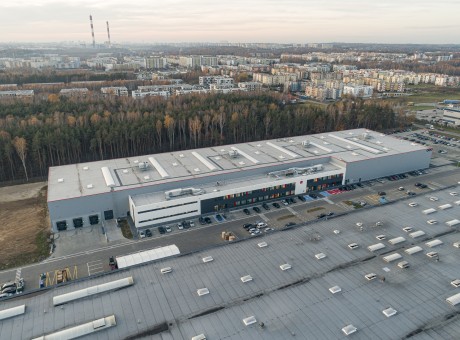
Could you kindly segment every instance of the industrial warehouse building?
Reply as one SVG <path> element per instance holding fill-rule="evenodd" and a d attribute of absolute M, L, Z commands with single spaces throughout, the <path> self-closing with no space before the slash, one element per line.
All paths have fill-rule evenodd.
<path fill-rule="evenodd" d="M 430 165 L 431 149 L 420 145 L 365 129 L 350 130 L 198 149 L 53 167 L 49 170 L 48 193 L 48 205 L 52 228 L 56 231 L 97 224 L 104 220 L 129 216 L 137 228 L 159 225 L 215 212 L 224 211 L 295 195 L 299 195 L 344 184 L 350 184 L 390 175 L 426 168 Z"/>

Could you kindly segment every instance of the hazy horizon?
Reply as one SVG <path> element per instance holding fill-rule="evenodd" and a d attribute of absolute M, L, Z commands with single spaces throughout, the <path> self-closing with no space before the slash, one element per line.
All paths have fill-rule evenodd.
<path fill-rule="evenodd" d="M 424 0 L 410 0 L 402 1 L 388 0 L 384 3 L 370 3 L 364 0 L 354 0 L 347 2 L 331 0 L 327 3 L 295 0 L 275 1 L 271 0 L 235 1 L 228 4 L 207 0 L 186 1 L 182 0 L 172 0 L 159 4 L 144 0 L 139 0 L 134 3 L 118 0 L 112 0 L 101 3 L 88 0 L 18 0 L 14 2 L 0 3 L 0 42 L 43 42 L 72 41 L 92 44 L 89 15 L 93 16 L 96 44 L 107 42 L 106 21 L 109 21 L 112 43 L 122 42 L 143 43 L 218 42 L 222 41 L 247 43 L 258 42 L 288 43 L 327 42 L 409 44 L 460 44 L 460 23 L 457 17 L 460 12 L 460 1 L 442 0 L 436 2 Z"/>

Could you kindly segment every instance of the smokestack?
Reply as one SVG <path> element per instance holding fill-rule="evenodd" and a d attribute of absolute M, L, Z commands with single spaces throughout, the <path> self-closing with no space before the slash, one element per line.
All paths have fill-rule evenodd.
<path fill-rule="evenodd" d="M 92 40 L 93 48 L 95 48 L 95 41 L 94 30 L 93 26 L 92 15 L 90 15 L 90 23 L 92 36 Z"/>
<path fill-rule="evenodd" d="M 111 43 L 110 34 L 109 27 L 109 23 L 110 22 L 106 21 L 107 29 L 108 41 L 108 45 L 110 49 L 111 47 Z"/>

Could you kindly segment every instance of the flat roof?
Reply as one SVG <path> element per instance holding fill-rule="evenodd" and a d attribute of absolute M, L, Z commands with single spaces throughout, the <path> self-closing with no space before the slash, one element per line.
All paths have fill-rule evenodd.
<path fill-rule="evenodd" d="M 48 183 L 48 201 L 52 201 L 92 195 L 133 188 L 204 177 L 214 174 L 224 174 L 228 172 L 252 170 L 258 167 L 265 167 L 285 164 L 289 167 L 288 163 L 314 160 L 321 157 L 329 157 L 346 162 L 350 162 L 426 149 L 426 147 L 400 139 L 364 129 L 349 130 L 260 141 L 211 147 L 191 150 L 178 151 L 124 158 L 50 167 Z M 101 170 L 104 166 L 108 168 L 114 183 L 113 187 L 108 187 Z M 148 166 L 142 170 L 138 167 L 142 163 Z M 234 158 L 229 154 L 236 151 L 238 155 Z M 302 142 L 309 142 L 308 147 L 303 146 Z"/>
<path fill-rule="evenodd" d="M 119 339 L 145 332 L 163 323 L 170 324 L 169 330 L 155 335 L 151 335 L 152 339 L 189 339 L 202 333 L 211 339 L 286 339 L 295 334 L 297 338 L 334 339 L 342 337 L 342 328 L 350 324 L 357 328 L 357 333 L 362 339 L 379 338 L 397 339 L 413 333 L 432 338 L 455 338 L 460 332 L 460 323 L 448 317 L 457 311 L 444 300 L 458 292 L 450 283 L 460 272 L 457 249 L 451 245 L 458 240 L 458 232 L 444 224 L 460 214 L 460 206 L 438 212 L 437 218 L 440 223 L 435 226 L 428 225 L 422 210 L 434 206 L 428 197 L 417 196 L 418 208 L 409 207 L 406 200 L 386 205 L 359 210 L 352 213 L 290 230 L 265 234 L 255 238 L 116 272 L 44 291 L 40 294 L 7 300 L 2 303 L 2 310 L 26 304 L 26 314 L 0 322 L 0 338 L 31 338 L 110 315 L 116 315 L 117 326 L 94 334 L 95 339 Z M 57 308 L 53 307 L 53 296 L 128 277 L 133 276 L 134 286 L 71 302 Z M 425 237 L 396 245 L 388 243 L 389 239 L 405 235 L 402 226 L 411 226 L 426 233 Z M 382 257 L 395 252 L 399 252 L 410 265 L 408 269 L 400 269 L 396 263 L 385 263 Z M 440 239 L 445 244 L 435 247 L 441 261 L 435 261 L 424 254 L 431 250 L 424 244 L 431 239 Z M 385 249 L 372 253 L 365 248 L 376 242 L 375 235 L 386 234 Z M 447 189 L 436 193 L 441 203 L 452 203 L 454 199 Z M 404 249 L 419 245 L 424 251 L 411 255 L 405 254 Z M 254 315 L 256 323 L 247 327 L 242 320 Z M 382 312 L 390 307 L 398 312 L 388 318 Z M 364 275 L 375 272 L 377 278 L 368 282 Z M 197 289 L 208 288 L 209 294 L 198 296 Z M 342 289 L 334 295 L 328 289 L 337 285 Z M 249 274 L 254 280 L 244 283 L 240 278 Z M 282 271 L 279 266 L 286 263 L 292 266 L 289 270 Z M 171 267 L 172 271 L 167 274 L 160 273 L 163 267 Z M 205 263 L 201 260 L 206 256 L 212 256 L 214 261 Z M 347 246 L 354 241 L 360 246 L 353 250 Z M 319 260 L 314 256 L 322 252 L 327 256 Z M 364 223 L 361 231 L 355 226 L 358 221 Z M 261 248 L 256 245 L 264 240 L 268 246 Z M 381 221 L 383 226 L 375 228 L 375 221 Z"/>

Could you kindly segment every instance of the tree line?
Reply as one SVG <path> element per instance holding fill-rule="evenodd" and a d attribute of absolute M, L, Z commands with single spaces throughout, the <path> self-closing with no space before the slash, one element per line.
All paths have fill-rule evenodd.
<path fill-rule="evenodd" d="M 24 180 L 29 178 L 46 177 L 50 166 L 54 166 L 147 154 L 236 143 L 360 127 L 379 130 L 388 129 L 407 123 L 403 114 L 398 114 L 392 103 L 346 99 L 326 107 L 304 104 L 286 105 L 282 93 L 239 93 L 226 95 L 203 95 L 173 96 L 168 99 L 149 97 L 142 100 L 115 97 L 78 99 L 59 97 L 52 100 L 34 100 L 29 103 L 18 101 L 0 104 L 0 181 Z"/>

